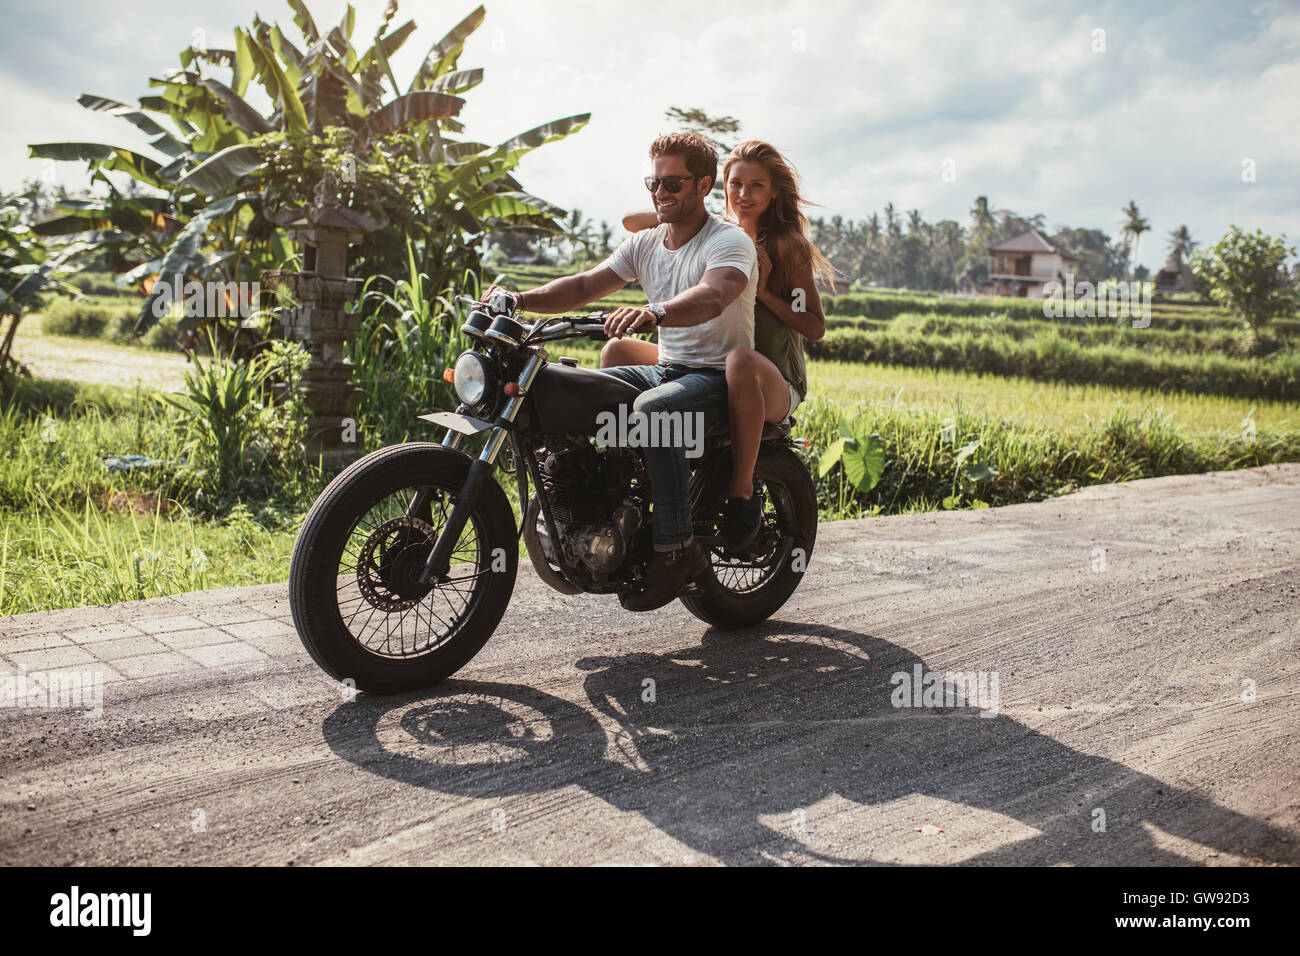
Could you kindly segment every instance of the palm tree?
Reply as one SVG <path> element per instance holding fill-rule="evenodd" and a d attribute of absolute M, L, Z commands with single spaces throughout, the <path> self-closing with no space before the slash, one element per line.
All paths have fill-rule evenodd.
<path fill-rule="evenodd" d="M 575 207 L 571 211 L 564 223 L 561 235 L 568 245 L 570 258 L 576 260 L 578 246 L 582 247 L 587 258 L 591 257 L 592 227 L 592 222 L 583 215 L 580 209 Z"/>
<path fill-rule="evenodd" d="M 891 201 L 884 206 L 885 238 L 883 249 L 883 256 L 885 271 L 885 280 L 888 287 L 893 288 L 895 284 L 895 267 L 897 255 L 897 240 L 902 237 L 901 225 L 896 211 Z"/>
<path fill-rule="evenodd" d="M 934 226 L 934 243 L 943 264 L 943 275 L 946 283 L 955 283 L 957 276 L 957 261 L 962 251 L 964 243 L 963 231 L 957 222 L 950 220 L 942 220 Z"/>
<path fill-rule="evenodd" d="M 1151 227 L 1148 221 L 1142 217 L 1135 201 L 1131 200 L 1121 211 L 1126 218 L 1121 228 L 1121 232 L 1132 237 L 1133 256 L 1130 261 L 1131 265 L 1130 274 L 1132 275 L 1137 263 L 1137 252 L 1140 236 L 1143 232 L 1150 231 Z"/>
<path fill-rule="evenodd" d="M 896 211 L 891 201 L 884 206 L 884 212 L 886 231 L 887 237 L 896 237 L 901 236 L 901 229 Z"/>
<path fill-rule="evenodd" d="M 612 247 L 613 229 L 606 220 L 601 220 L 598 232 L 598 242 L 601 256 L 607 257 L 612 253 L 613 245 Z"/>
<path fill-rule="evenodd" d="M 1171 255 L 1182 261 L 1200 244 L 1192 239 L 1187 225 L 1183 224 L 1176 229 L 1170 232 L 1168 243 Z"/>

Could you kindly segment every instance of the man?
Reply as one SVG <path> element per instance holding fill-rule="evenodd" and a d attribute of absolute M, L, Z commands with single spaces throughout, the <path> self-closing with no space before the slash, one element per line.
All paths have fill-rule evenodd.
<path fill-rule="evenodd" d="M 650 147 L 654 174 L 647 179 L 660 225 L 631 235 L 599 267 L 516 294 L 519 308 L 546 315 L 571 311 L 612 293 L 636 278 L 642 284 L 649 305 L 616 309 L 607 318 L 604 331 L 615 340 L 630 332 L 659 330 L 659 364 L 603 369 L 642 390 L 633 406 L 635 412 L 702 414 L 706 437 L 728 429 L 725 370 L 727 353 L 737 347 L 752 348 L 757 277 L 755 246 L 742 229 L 711 215 L 704 204 L 717 176 L 717 155 L 709 141 L 692 132 L 660 136 Z M 673 601 L 685 584 L 708 569 L 708 553 L 694 538 L 688 498 L 689 471 L 685 447 L 647 447 L 644 452 L 652 488 L 654 554 L 643 592 L 622 596 L 625 609 L 652 610 Z"/>

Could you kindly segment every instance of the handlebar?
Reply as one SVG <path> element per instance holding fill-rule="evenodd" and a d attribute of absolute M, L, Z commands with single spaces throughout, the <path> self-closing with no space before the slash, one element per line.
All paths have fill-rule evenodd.
<path fill-rule="evenodd" d="M 605 312 L 597 312 L 584 315 L 551 316 L 532 323 L 520 323 L 528 330 L 524 343 L 535 343 L 573 337 L 586 337 L 598 341 L 605 341 L 609 339 L 604 329 Z"/>
<path fill-rule="evenodd" d="M 566 338 L 586 337 L 596 341 L 607 341 L 609 337 L 604 330 L 604 322 L 609 312 L 593 312 L 583 315 L 564 315 L 545 317 L 534 322 L 519 321 L 526 333 L 521 344 L 538 344 Z M 472 306 L 485 307 L 491 314 L 506 315 L 514 319 L 513 302 L 506 299 L 509 293 L 497 292 L 488 304 L 461 294 L 455 300 Z"/>

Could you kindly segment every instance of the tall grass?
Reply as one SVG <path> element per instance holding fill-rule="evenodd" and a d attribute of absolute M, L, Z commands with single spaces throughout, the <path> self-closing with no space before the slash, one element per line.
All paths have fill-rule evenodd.
<path fill-rule="evenodd" d="M 267 497 L 297 487 L 309 469 L 304 449 L 307 411 L 298 388 L 310 360 L 305 350 L 296 344 L 277 340 L 245 360 L 220 355 L 213 332 L 209 329 L 208 344 L 214 355 L 207 360 L 195 354 L 182 391 L 156 395 L 157 402 L 180 413 L 172 423 L 180 439 L 177 494 L 213 513 L 244 497 Z M 272 381 L 277 374 L 284 381 L 283 398 L 278 403 L 273 396 Z"/>
<path fill-rule="evenodd" d="M 8 451 L 0 463 L 0 614 L 136 599 L 207 587 L 264 583 L 284 578 L 297 525 L 324 482 L 301 458 L 237 465 L 230 488 L 213 487 L 210 496 L 195 495 L 192 467 L 204 458 L 202 451 L 187 447 L 184 425 L 148 392 L 62 383 L 27 382 L 17 385 L 0 411 L 0 445 Z M 153 460 L 150 466 L 115 472 L 107 467 L 103 456 L 142 454 Z"/>
<path fill-rule="evenodd" d="M 408 243 L 408 277 L 396 281 L 386 276 L 373 276 L 365 282 L 354 306 L 366 313 L 356 340 L 347 346 L 348 359 L 355 365 L 352 381 L 366 391 L 358 412 L 358 436 L 367 450 L 427 435 L 427 427 L 416 416 L 435 410 L 452 410 L 458 405 L 452 385 L 444 381 L 444 371 L 470 343 L 460 331 L 467 311 L 453 300 L 456 293 L 475 296 L 479 288 L 477 275 L 467 271 L 456 288 L 430 289 L 427 277 L 418 271 L 415 256 Z"/>
<path fill-rule="evenodd" d="M 909 407 L 896 402 L 870 401 L 846 407 L 816 395 L 800 409 L 798 433 L 810 441 L 805 457 L 815 476 L 818 456 L 837 439 L 842 418 L 861 419 L 860 433 L 878 432 L 885 445 L 886 467 L 879 483 L 870 492 L 845 494 L 839 468 L 817 481 L 820 507 L 824 518 L 937 509 L 953 490 L 960 450 L 976 442 L 975 461 L 995 467 L 998 475 L 967 499 L 995 505 L 1038 500 L 1091 484 L 1246 467 L 1300 459 L 1300 430 L 1276 432 L 1265 429 L 1194 433 L 1178 428 L 1166 414 L 1119 405 L 1104 419 L 1069 429 L 1034 428 L 967 410 L 959 404 L 950 410 Z"/>
<path fill-rule="evenodd" d="M 289 557 L 301 514 L 268 515 L 237 506 L 219 520 L 204 520 L 182 509 L 172 510 L 160 499 L 151 510 L 102 511 L 87 494 L 80 508 L 40 497 L 23 514 L 0 512 L 0 615 L 144 599 L 212 587 L 262 584 L 287 579 Z"/>

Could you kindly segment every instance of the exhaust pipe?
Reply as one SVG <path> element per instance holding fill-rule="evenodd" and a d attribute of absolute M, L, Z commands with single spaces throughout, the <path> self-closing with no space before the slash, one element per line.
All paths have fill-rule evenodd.
<path fill-rule="evenodd" d="M 522 533 L 528 554 L 535 571 L 542 580 L 558 592 L 570 595 L 583 592 L 566 580 L 561 573 L 550 565 L 537 532 L 537 523 L 540 512 L 540 503 L 537 496 L 533 496 L 529 501 L 523 521 Z"/>

